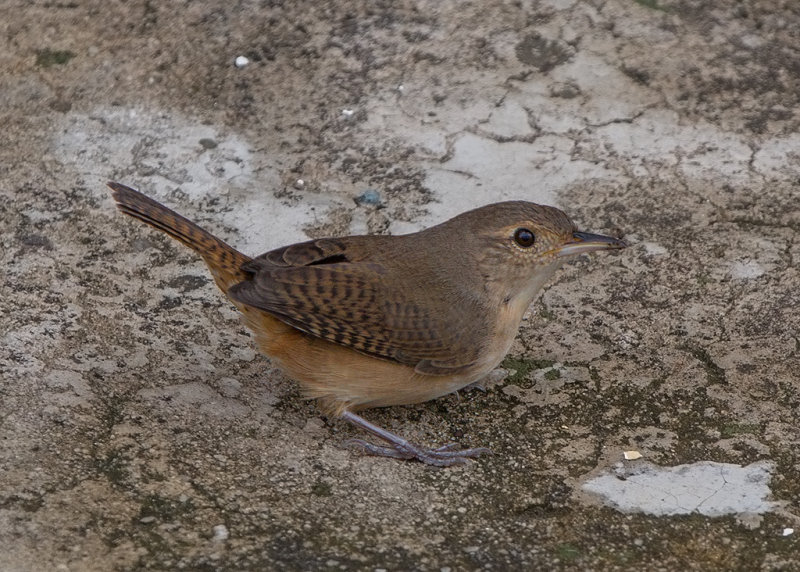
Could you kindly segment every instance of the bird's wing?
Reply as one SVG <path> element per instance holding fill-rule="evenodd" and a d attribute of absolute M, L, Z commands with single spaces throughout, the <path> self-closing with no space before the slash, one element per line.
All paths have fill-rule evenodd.
<path fill-rule="evenodd" d="M 251 277 L 229 289 L 229 295 L 238 302 L 261 309 L 299 330 L 364 353 L 415 367 L 419 372 L 434 375 L 453 374 L 468 368 L 478 360 L 482 349 L 479 340 L 486 339 L 478 313 L 456 300 L 448 300 L 440 289 L 426 290 L 422 287 L 401 287 L 385 266 L 364 255 L 362 248 L 349 249 L 347 239 L 327 239 L 293 245 L 255 258 L 242 268 Z M 409 280 L 401 280 L 401 284 L 409 284 Z"/>

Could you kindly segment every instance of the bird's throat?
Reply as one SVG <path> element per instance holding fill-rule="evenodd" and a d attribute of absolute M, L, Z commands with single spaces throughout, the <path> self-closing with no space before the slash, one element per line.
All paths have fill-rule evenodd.
<path fill-rule="evenodd" d="M 552 277 L 555 272 L 562 265 L 562 260 L 556 260 L 548 264 L 537 267 L 536 271 L 512 286 L 512 289 L 505 294 L 503 301 L 507 307 L 506 311 L 509 317 L 515 317 L 517 326 L 530 305 L 538 295 L 544 286 Z"/>

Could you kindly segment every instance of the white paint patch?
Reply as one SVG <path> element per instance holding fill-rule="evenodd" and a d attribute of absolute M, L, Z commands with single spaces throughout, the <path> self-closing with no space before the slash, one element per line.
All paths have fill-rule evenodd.
<path fill-rule="evenodd" d="M 664 247 L 656 243 L 650 242 L 643 242 L 646 254 L 652 256 L 659 256 L 667 254 L 668 250 Z"/>
<path fill-rule="evenodd" d="M 769 462 L 759 462 L 745 466 L 705 461 L 672 467 L 661 467 L 650 463 L 620 464 L 615 474 L 605 474 L 591 479 L 582 485 L 583 490 L 599 496 L 604 504 L 626 513 L 639 512 L 659 516 L 697 513 L 712 517 L 743 513 L 765 513 L 779 508 L 780 503 L 766 500 L 770 495 L 769 483 L 773 464 Z"/>
<path fill-rule="evenodd" d="M 765 274 L 766 270 L 757 262 L 753 260 L 747 260 L 743 261 L 736 261 L 731 265 L 729 273 L 732 278 L 737 279 L 748 280 L 757 278 Z"/>
<path fill-rule="evenodd" d="M 556 203 L 556 191 L 572 183 L 584 180 L 609 176 L 610 172 L 600 165 L 591 162 L 568 159 L 573 143 L 569 138 L 558 136 L 541 137 L 529 142 L 498 142 L 492 139 L 471 133 L 464 133 L 453 144 L 451 158 L 444 163 L 429 168 L 426 183 L 429 188 L 434 190 L 439 202 L 427 205 L 430 214 L 417 223 L 416 228 L 443 221 L 461 212 L 489 203 L 507 200 L 524 200 L 551 205 Z"/>
<path fill-rule="evenodd" d="M 755 170 L 766 176 L 773 176 L 777 173 L 783 173 L 789 176 L 797 173 L 800 168 L 800 134 L 792 134 L 785 137 L 778 137 L 769 139 L 762 143 L 755 154 L 753 164 Z"/>
<path fill-rule="evenodd" d="M 330 193 L 308 193 L 298 189 L 301 201 L 276 198 L 275 193 L 283 187 L 275 156 L 255 154 L 249 142 L 237 134 L 184 117 L 176 113 L 161 113 L 138 109 L 101 108 L 89 115 L 69 114 L 54 140 L 52 153 L 56 158 L 67 157 L 85 177 L 86 186 L 98 196 L 111 200 L 104 182 L 113 179 L 139 190 L 205 227 L 247 254 L 255 255 L 283 245 L 308 239 L 301 227 L 340 203 L 341 199 Z M 211 199 L 219 199 L 211 213 L 203 213 L 196 204 Z M 222 229 L 232 229 L 236 234 L 224 233 Z M 110 208 L 108 216 L 117 216 Z"/>
<path fill-rule="evenodd" d="M 679 116 L 674 112 L 662 110 L 648 110 L 632 121 L 612 123 L 597 130 L 589 143 L 594 151 L 611 160 L 615 154 L 629 162 L 625 167 L 638 166 L 651 169 L 661 166 L 676 168 L 688 177 L 709 178 L 723 176 L 733 181 L 748 181 L 751 176 L 749 161 L 754 154 L 741 135 L 724 131 L 709 123 L 701 121 L 685 124 L 679 123 Z M 623 164 L 616 162 L 622 168 Z"/>
<path fill-rule="evenodd" d="M 483 130 L 504 138 L 525 137 L 533 134 L 526 110 L 517 102 L 513 101 L 499 107 L 492 112 L 487 123 L 479 126 L 483 132 Z"/>
<path fill-rule="evenodd" d="M 544 77 L 537 75 L 509 87 L 505 77 L 481 78 L 482 89 L 466 94 L 458 106 L 431 106 L 429 90 L 408 88 L 402 98 L 378 94 L 366 105 L 367 119 L 359 128 L 416 148 L 427 169 L 426 185 L 438 201 L 428 206 L 430 213 L 424 220 L 392 225 L 392 232 L 409 232 L 477 206 L 502 200 L 521 199 L 560 206 L 569 212 L 569 205 L 558 204 L 558 192 L 576 183 L 596 180 L 627 184 L 637 178 L 676 176 L 707 180 L 724 178 L 732 183 L 749 183 L 755 173 L 764 177 L 793 178 L 800 167 L 800 134 L 773 138 L 754 146 L 741 134 L 725 130 L 705 120 L 685 121 L 678 113 L 663 108 L 662 94 L 638 83 L 589 50 L 582 50 Z M 558 84 L 574 86 L 577 95 L 569 99 L 552 95 L 552 87 Z M 655 244 L 649 254 L 665 254 Z M 473 78 L 464 78 L 465 85 L 474 85 Z"/>

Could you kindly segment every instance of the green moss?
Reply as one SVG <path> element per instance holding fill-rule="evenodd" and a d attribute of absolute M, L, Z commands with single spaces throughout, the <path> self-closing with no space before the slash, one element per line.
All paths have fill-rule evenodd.
<path fill-rule="evenodd" d="M 638 4 L 645 7 L 656 10 L 663 11 L 667 11 L 666 7 L 660 6 L 657 0 L 633 0 Z"/>
<path fill-rule="evenodd" d="M 552 320 L 556 317 L 555 313 L 548 308 L 546 306 L 542 305 L 539 311 L 539 316 L 544 319 L 548 320 Z"/>
<path fill-rule="evenodd" d="M 58 65 L 63 65 L 67 63 L 77 55 L 69 50 L 52 50 L 47 48 L 36 52 L 36 65 L 45 68 L 49 68 Z"/>
<path fill-rule="evenodd" d="M 531 371 L 539 369 L 544 369 L 552 367 L 555 362 L 551 360 L 528 360 L 507 356 L 505 360 L 501 363 L 501 367 L 515 372 L 507 378 L 508 383 L 517 384 L 526 378 Z M 561 377 L 559 372 L 558 377 Z"/>
<path fill-rule="evenodd" d="M 743 434 L 758 434 L 760 431 L 760 426 L 757 424 L 749 424 L 729 423 L 722 426 L 720 430 L 721 437 L 728 438 Z"/>
<path fill-rule="evenodd" d="M 566 543 L 556 546 L 556 553 L 559 559 L 563 562 L 570 562 L 576 560 L 580 555 L 580 550 L 572 544 Z"/>
<path fill-rule="evenodd" d="M 557 369 L 550 369 L 544 374 L 544 378 L 549 381 L 552 381 L 561 378 L 561 371 Z"/>
<path fill-rule="evenodd" d="M 524 360 L 507 356 L 501 364 L 502 367 L 512 372 L 507 378 L 508 383 L 517 384 L 526 377 L 529 372 L 533 369 L 529 361 Z"/>

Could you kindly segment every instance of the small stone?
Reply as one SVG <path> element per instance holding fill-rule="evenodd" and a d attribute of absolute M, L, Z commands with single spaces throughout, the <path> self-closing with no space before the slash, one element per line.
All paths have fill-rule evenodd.
<path fill-rule="evenodd" d="M 787 528 L 784 528 L 782 532 L 782 536 L 789 536 L 793 534 L 794 533 L 794 529 L 792 528 Z"/>
<path fill-rule="evenodd" d="M 213 540 L 217 542 L 225 541 L 229 538 L 230 534 L 228 528 L 224 524 L 220 524 L 213 527 Z"/>
<path fill-rule="evenodd" d="M 205 149 L 212 149 L 217 148 L 218 144 L 214 139 L 208 138 L 203 138 L 199 140 L 199 144 Z"/>
<path fill-rule="evenodd" d="M 249 58 L 248 58 L 244 56 L 237 56 L 235 59 L 234 63 L 237 68 L 242 68 L 248 65 L 250 62 Z"/>
<path fill-rule="evenodd" d="M 150 524 L 156 521 L 156 517 L 152 516 L 147 516 L 140 519 L 140 523 L 145 524 Z"/>
<path fill-rule="evenodd" d="M 355 113 L 355 110 L 351 109 L 343 109 L 341 113 L 344 118 L 347 119 L 351 118 Z"/>
<path fill-rule="evenodd" d="M 376 206 L 381 204 L 381 198 L 380 194 L 377 190 L 373 189 L 366 189 L 358 196 L 354 199 L 357 205 L 363 205 Z"/>
<path fill-rule="evenodd" d="M 628 451 L 624 451 L 623 454 L 625 460 L 634 460 L 642 458 L 642 456 L 640 452 L 634 450 L 630 450 Z"/>

